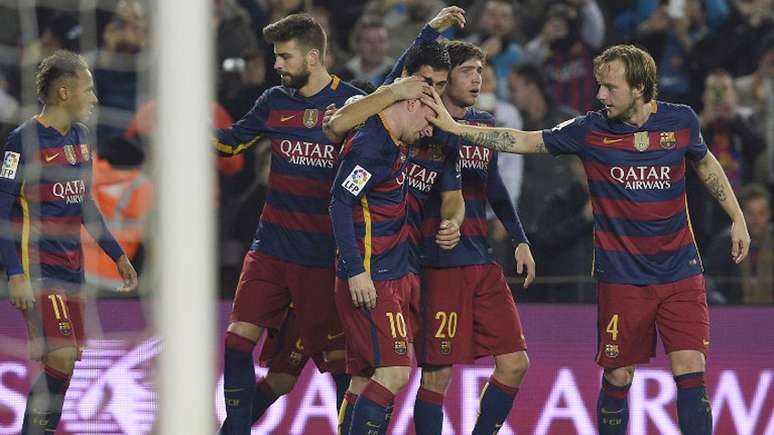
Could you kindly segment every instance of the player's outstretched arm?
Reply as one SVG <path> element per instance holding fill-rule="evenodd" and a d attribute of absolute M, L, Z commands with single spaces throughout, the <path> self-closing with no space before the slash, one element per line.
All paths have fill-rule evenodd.
<path fill-rule="evenodd" d="M 498 151 L 520 154 L 526 154 L 547 153 L 548 151 L 544 142 L 542 131 L 524 131 L 507 128 L 485 127 L 460 124 L 453 119 L 446 109 L 437 93 L 433 92 L 433 98 L 422 97 L 423 102 L 432 108 L 436 112 L 435 116 L 428 117 L 428 121 L 435 125 L 436 127 L 461 137 L 471 143 Z"/>
<path fill-rule="evenodd" d="M 395 103 L 402 100 L 419 98 L 423 95 L 429 95 L 431 87 L 421 77 L 409 77 L 404 79 L 399 79 L 390 85 L 382 86 L 370 95 L 354 100 L 335 111 L 326 122 L 324 119 L 324 130 L 330 139 L 339 142 L 351 130 L 364 122 L 370 117 L 375 115 Z"/>
<path fill-rule="evenodd" d="M 694 168 L 705 186 L 710 193 L 718 202 L 732 220 L 731 237 L 731 255 L 734 261 L 738 264 L 747 256 L 750 245 L 750 238 L 743 214 L 726 174 L 714 155 L 709 150 L 702 159 L 693 163 Z"/>

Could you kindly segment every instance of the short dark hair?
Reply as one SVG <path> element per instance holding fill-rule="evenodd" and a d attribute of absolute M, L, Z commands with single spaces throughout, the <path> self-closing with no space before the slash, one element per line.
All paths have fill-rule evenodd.
<path fill-rule="evenodd" d="M 292 14 L 263 28 L 262 32 L 265 40 L 271 44 L 296 40 L 299 46 L 307 50 L 316 49 L 320 52 L 320 58 L 323 59 L 325 55 L 326 43 L 326 35 L 321 25 L 310 15 L 305 14 Z"/>
<path fill-rule="evenodd" d="M 39 101 L 44 104 L 51 90 L 58 81 L 70 78 L 77 78 L 79 71 L 88 70 L 88 65 L 85 59 L 81 56 L 71 51 L 65 50 L 58 50 L 42 60 L 37 69 L 35 80 L 36 80 L 36 88 Z"/>
<path fill-rule="evenodd" d="M 449 54 L 450 66 L 450 70 L 473 58 L 480 60 L 483 64 L 486 60 L 486 54 L 480 47 L 468 42 L 457 40 L 450 41 L 446 41 L 444 44 Z"/>
<path fill-rule="evenodd" d="M 769 191 L 761 184 L 753 183 L 741 187 L 737 195 L 737 197 L 741 207 L 744 207 L 745 203 L 752 200 L 759 199 L 764 199 L 770 204 L 771 199 Z"/>
<path fill-rule="evenodd" d="M 355 79 L 351 81 L 350 80 L 350 84 L 355 87 L 367 94 L 371 94 L 376 90 L 376 86 L 368 80 L 360 79 Z"/>
<path fill-rule="evenodd" d="M 421 67 L 426 65 L 431 67 L 436 70 L 443 70 L 450 71 L 450 63 L 449 54 L 445 46 L 434 40 L 411 46 L 406 54 L 404 67 L 409 75 L 416 73 Z"/>
<path fill-rule="evenodd" d="M 643 91 L 643 98 L 645 102 L 649 102 L 657 97 L 657 71 L 656 64 L 651 55 L 644 50 L 633 45 L 622 44 L 613 46 L 605 50 L 594 59 L 594 73 L 597 74 L 602 65 L 617 60 L 621 60 L 625 67 L 625 77 L 629 86 L 633 88 L 642 87 Z"/>
<path fill-rule="evenodd" d="M 538 67 L 530 64 L 525 64 L 513 70 L 513 74 L 517 75 L 524 80 L 537 86 L 544 98 L 548 98 L 551 94 L 548 91 L 548 85 L 544 75 Z"/>

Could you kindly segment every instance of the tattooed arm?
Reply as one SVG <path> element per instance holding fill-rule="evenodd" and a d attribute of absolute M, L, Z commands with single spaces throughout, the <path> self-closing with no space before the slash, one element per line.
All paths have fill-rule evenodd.
<path fill-rule="evenodd" d="M 718 202 L 725 212 L 728 214 L 732 221 L 731 235 L 732 243 L 731 255 L 736 263 L 740 262 L 747 256 L 750 243 L 750 237 L 748 233 L 744 217 L 733 190 L 723 169 L 715 157 L 711 152 L 707 152 L 705 156 L 700 160 L 693 163 L 694 168 L 705 186 L 710 193 Z"/>
<path fill-rule="evenodd" d="M 437 93 L 433 92 L 434 98 L 423 96 L 421 101 L 433 109 L 436 115 L 428 117 L 428 120 L 438 128 L 461 137 L 471 143 L 502 152 L 524 154 L 547 153 L 548 151 L 544 142 L 542 131 L 524 131 L 507 128 L 483 127 L 479 126 L 465 125 L 458 123 L 451 117 Z"/>

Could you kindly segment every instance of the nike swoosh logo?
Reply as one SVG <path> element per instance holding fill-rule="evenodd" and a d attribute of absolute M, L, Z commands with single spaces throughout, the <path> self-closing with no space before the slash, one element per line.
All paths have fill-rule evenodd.
<path fill-rule="evenodd" d="M 327 337 L 328 340 L 333 340 L 337 338 L 342 336 L 344 333 L 342 332 L 334 335 L 328 334 Z"/>
<path fill-rule="evenodd" d="M 604 137 L 603 140 L 603 144 L 607 145 L 610 144 L 622 141 L 623 140 L 622 138 L 614 139 L 606 137 Z"/>
<path fill-rule="evenodd" d="M 57 158 L 60 154 L 61 153 L 57 153 L 49 156 L 47 154 L 45 157 L 45 161 L 48 162 L 50 162 Z"/>
<path fill-rule="evenodd" d="M 282 121 L 280 122 L 285 122 L 295 117 L 297 115 L 292 115 L 288 116 L 281 116 L 280 120 Z"/>
<path fill-rule="evenodd" d="M 617 414 L 622 413 L 623 409 L 622 409 L 615 411 L 608 411 L 607 409 L 603 408 L 601 408 L 601 413 L 606 415 Z"/>

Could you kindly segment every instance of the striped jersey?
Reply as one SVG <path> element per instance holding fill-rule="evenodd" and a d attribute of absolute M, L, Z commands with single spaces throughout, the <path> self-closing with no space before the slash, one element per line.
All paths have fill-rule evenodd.
<path fill-rule="evenodd" d="M 408 147 L 393 134 L 385 116 L 381 113 L 371 117 L 360 127 L 352 132 L 345 141 L 340 155 L 341 163 L 332 187 L 330 210 L 338 251 L 337 274 L 343 278 L 351 277 L 367 271 L 373 281 L 398 279 L 413 271 L 409 262 L 409 228 L 407 224 L 406 183 L 406 169 L 408 157 Z"/>
<path fill-rule="evenodd" d="M 459 153 L 459 165 L 462 177 L 462 190 L 465 203 L 465 219 L 460 229 L 461 237 L 457 246 L 451 250 L 443 250 L 435 243 L 435 235 L 440 222 L 440 194 L 433 194 L 427 201 L 423 226 L 422 265 L 428 267 L 455 267 L 482 264 L 495 263 L 487 238 L 487 228 L 486 208 L 488 202 L 507 230 L 514 246 L 527 241 L 525 234 L 497 169 L 497 152 L 483 147 L 472 145 L 458 138 L 456 145 Z M 463 118 L 457 121 L 463 123 L 487 126 L 494 126 L 495 120 L 491 114 L 474 108 L 468 108 Z"/>
<path fill-rule="evenodd" d="M 83 255 L 81 247 L 81 225 L 85 225 L 87 230 L 115 262 L 124 253 L 109 232 L 100 213 L 91 196 L 91 150 L 86 127 L 76 123 L 64 135 L 35 117 L 12 131 L 6 140 L 0 172 L 0 213 L 2 221 L 2 241 L 0 245 L 4 264 L 9 275 L 24 273 L 30 277 L 35 287 L 54 287 L 77 291 L 83 281 Z"/>
<path fill-rule="evenodd" d="M 651 115 L 643 126 L 638 127 L 622 122 L 608 119 L 605 111 L 590 112 L 542 133 L 547 149 L 553 154 L 576 154 L 582 159 L 588 179 L 594 216 L 594 273 L 601 281 L 639 285 L 672 282 L 701 273 L 702 266 L 693 235 L 687 210 L 685 182 L 686 160 L 699 161 L 707 154 L 707 147 L 700 133 L 699 123 L 695 113 L 689 106 L 653 101 Z"/>
<path fill-rule="evenodd" d="M 294 89 L 283 86 L 272 87 L 263 93 L 250 111 L 230 128 L 217 130 L 217 148 L 221 155 L 235 155 L 253 147 L 264 135 L 271 143 L 271 164 L 266 199 L 251 248 L 282 260 L 310 267 L 332 267 L 335 254 L 334 240 L 328 211 L 331 183 L 336 173 L 338 162 L 338 147 L 330 143 L 321 128 L 325 108 L 332 103 L 341 108 L 349 98 L 363 92 L 334 76 L 330 84 L 313 96 L 303 97 Z"/>
<path fill-rule="evenodd" d="M 407 207 L 408 219 L 412 268 L 416 270 L 420 268 L 421 249 L 423 241 L 423 233 L 434 234 L 439 230 L 440 219 L 427 221 L 428 226 L 435 224 L 435 227 L 424 229 L 425 202 L 432 196 L 436 197 L 440 204 L 441 193 L 461 189 L 461 177 L 458 154 L 455 141 L 456 137 L 436 129 L 433 136 L 420 141 L 419 145 L 410 147 L 409 160 L 405 175 L 408 184 Z"/>

